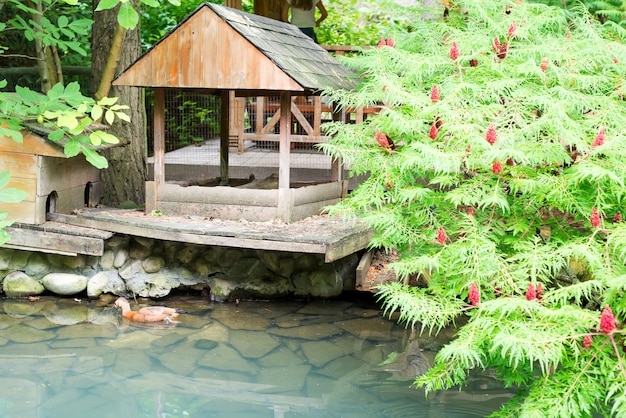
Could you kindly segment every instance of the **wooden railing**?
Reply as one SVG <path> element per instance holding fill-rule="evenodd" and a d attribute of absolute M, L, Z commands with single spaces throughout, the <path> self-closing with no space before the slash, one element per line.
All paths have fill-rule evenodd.
<path fill-rule="evenodd" d="M 280 137 L 278 125 L 280 118 L 280 103 L 272 98 L 260 96 L 251 98 L 243 97 L 238 97 L 231 100 L 230 131 L 230 141 L 231 147 L 236 147 L 239 153 L 245 152 L 244 141 L 279 141 Z M 322 123 L 334 120 L 344 121 L 344 123 L 362 123 L 366 116 L 380 111 L 380 107 L 364 107 L 344 109 L 336 108 L 331 104 L 324 102 L 320 96 L 296 96 L 292 98 L 290 111 L 292 115 L 291 132 L 290 138 L 292 143 L 319 143 L 327 141 L 329 137 L 323 134 L 321 127 Z M 249 125 L 246 125 L 246 115 Z"/>

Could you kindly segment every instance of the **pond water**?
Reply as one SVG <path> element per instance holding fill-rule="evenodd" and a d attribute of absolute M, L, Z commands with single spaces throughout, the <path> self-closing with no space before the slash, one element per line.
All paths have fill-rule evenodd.
<path fill-rule="evenodd" d="M 158 303 L 187 310 L 175 324 L 145 325 L 129 323 L 107 302 L 44 297 L 36 301 L 18 300 L 0 300 L 0 417 L 42 418 L 159 417 L 444 417 L 484 417 L 496 409 L 512 395 L 487 375 L 472 377 L 467 389 L 439 392 L 425 400 L 424 392 L 411 386 L 416 374 L 427 369 L 446 334 L 440 337 L 416 336 L 402 326 L 382 317 L 374 305 L 360 301 L 296 302 L 242 302 L 238 304 L 213 304 L 200 297 L 179 296 L 165 299 Z M 133 309 L 153 303 L 145 300 L 130 303 Z"/>

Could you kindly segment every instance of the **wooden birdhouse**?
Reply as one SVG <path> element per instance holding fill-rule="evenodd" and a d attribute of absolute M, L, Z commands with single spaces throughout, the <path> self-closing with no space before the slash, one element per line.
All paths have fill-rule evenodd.
<path fill-rule="evenodd" d="M 43 132 L 36 133 L 30 130 L 22 131 L 23 143 L 18 143 L 9 137 L 0 135 L 0 171 L 9 171 L 11 176 L 9 186 L 28 192 L 28 197 L 20 203 L 0 203 L 0 211 L 9 213 L 7 218 L 26 224 L 44 224 L 47 213 L 56 213 L 67 214 L 99 201 L 99 170 L 86 161 L 83 155 L 69 158 L 65 155 L 61 146 L 49 140 Z"/>

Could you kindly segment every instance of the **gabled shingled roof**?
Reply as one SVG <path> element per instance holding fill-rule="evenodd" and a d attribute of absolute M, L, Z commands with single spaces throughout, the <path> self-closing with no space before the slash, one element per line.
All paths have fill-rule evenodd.
<path fill-rule="evenodd" d="M 315 92 L 325 87 L 350 89 L 354 87 L 353 75 L 323 49 L 293 25 L 234 9 L 205 2 L 153 47 L 138 59 L 115 80 L 114 84 L 153 87 L 189 88 L 307 92 Z"/>

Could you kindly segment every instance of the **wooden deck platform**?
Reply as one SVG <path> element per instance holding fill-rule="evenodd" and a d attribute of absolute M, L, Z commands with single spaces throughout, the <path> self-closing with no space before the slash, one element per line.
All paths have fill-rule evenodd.
<path fill-rule="evenodd" d="M 198 217 L 152 216 L 141 211 L 110 209 L 87 209 L 75 215 L 50 214 L 50 219 L 60 223 L 122 234 L 156 239 L 212 246 L 220 246 L 289 252 L 323 254 L 326 262 L 332 262 L 359 251 L 367 247 L 373 235 L 371 228 L 362 222 L 351 222 L 320 216 L 314 217 L 289 224 L 275 221 L 262 222 L 230 221 Z"/>

